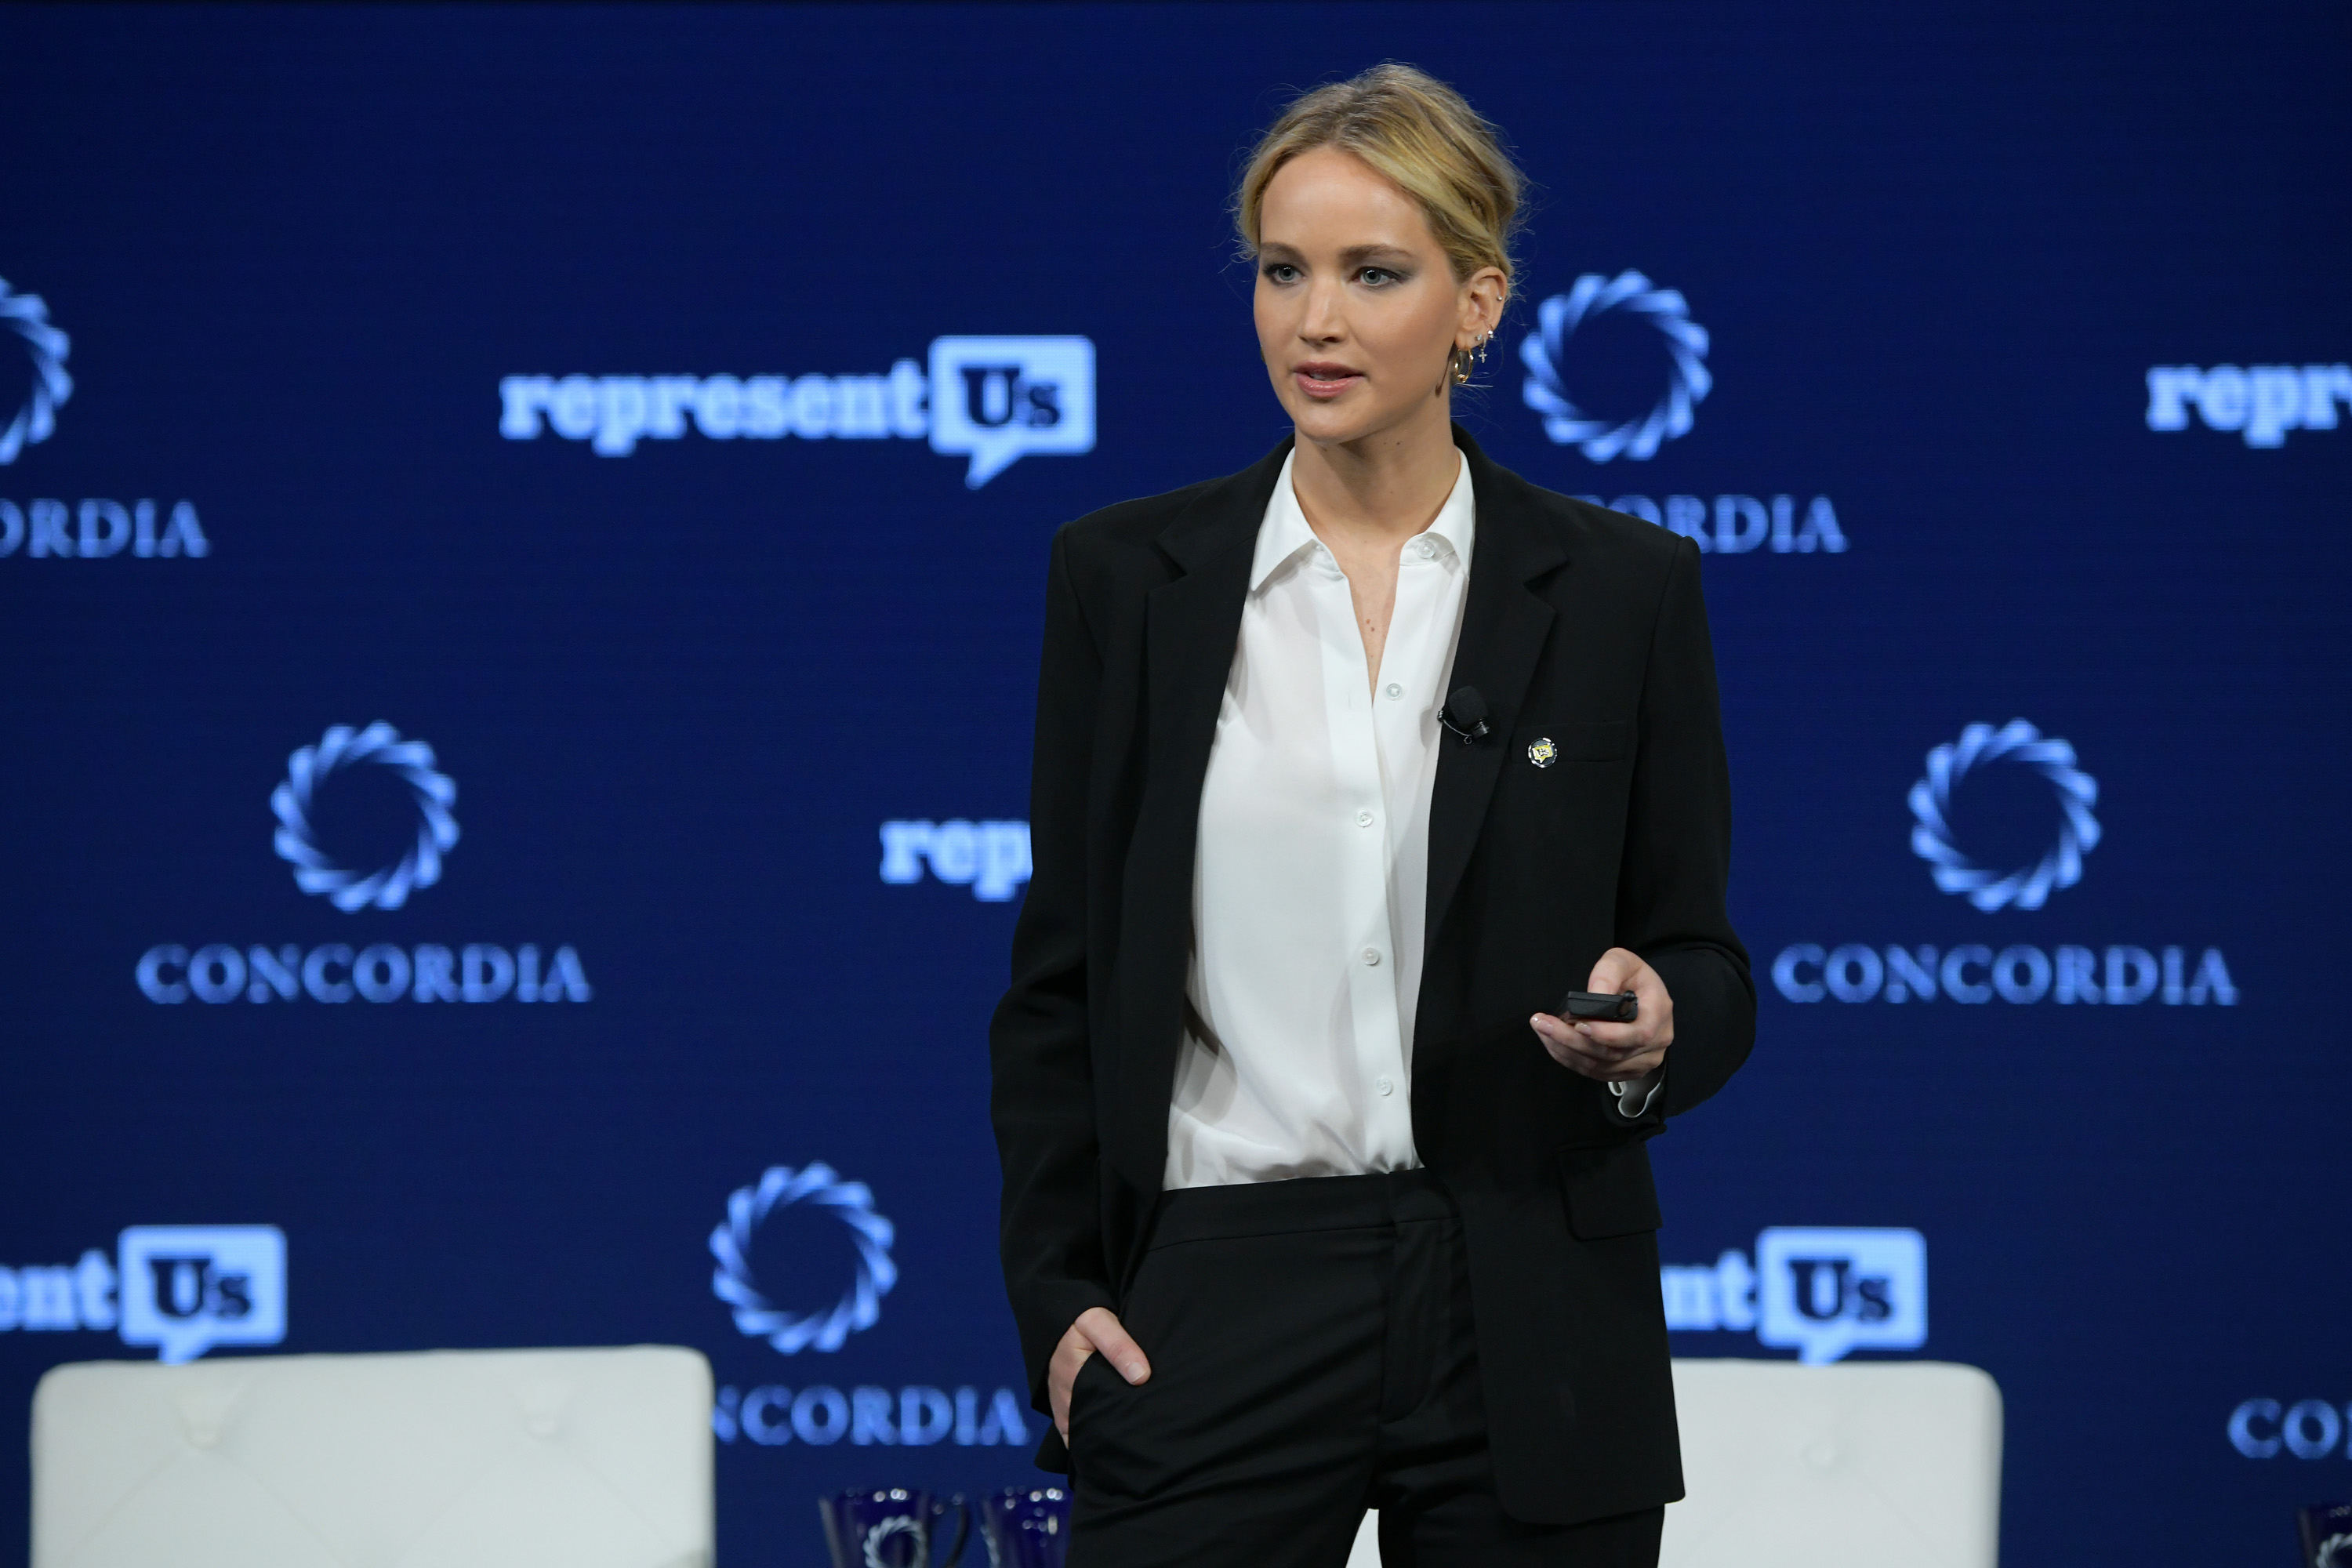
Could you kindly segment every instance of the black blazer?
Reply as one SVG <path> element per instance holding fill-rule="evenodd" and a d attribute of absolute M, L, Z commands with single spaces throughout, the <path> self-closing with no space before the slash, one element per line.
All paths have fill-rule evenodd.
<path fill-rule="evenodd" d="M 1416 1014 L 1411 1103 L 1417 1151 L 1461 1208 L 1499 1500 L 1522 1521 L 1565 1523 L 1659 1505 L 1683 1492 L 1654 1232 L 1661 1222 L 1644 1140 L 1720 1088 L 1750 1050 L 1755 995 L 1746 954 L 1726 916 L 1729 787 L 1696 546 L 1671 531 L 1542 489 L 1494 465 L 1456 426 L 1475 489 L 1476 526 L 1467 603 L 1452 679 L 1487 700 L 1492 735 L 1443 747 L 1431 808 L 1425 963 Z M 1243 473 L 1097 511 L 1060 530 L 1052 547 L 1033 777 L 1034 874 L 1014 936 L 1012 983 L 992 1022 L 992 1113 L 1003 1173 L 1002 1255 L 1036 1407 L 1044 1411 L 1049 1355 L 1086 1308 L 1118 1308 L 1160 1184 L 1186 978 L 1199 799 L 1238 636 L 1255 537 L 1289 442 Z M 1623 1118 L 1606 1087 L 1554 1063 L 1529 1027 L 1614 944 L 1637 952 L 1659 972 L 1675 1005 L 1664 1089 L 1640 1121 Z M 1558 748 L 1554 765 L 1536 767 L 1528 750 L 1540 737 Z M 1038 1462 L 1067 1468 L 1051 1429 Z"/>

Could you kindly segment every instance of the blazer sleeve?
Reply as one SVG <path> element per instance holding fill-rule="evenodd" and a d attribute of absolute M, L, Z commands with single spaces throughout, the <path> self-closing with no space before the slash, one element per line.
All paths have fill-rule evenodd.
<path fill-rule="evenodd" d="M 1047 1411 L 1045 1371 L 1055 1345 L 1078 1315 L 1092 1306 L 1115 1307 L 1102 1247 L 1096 1110 L 1089 1045 L 1086 854 L 1092 738 L 1103 667 L 1073 584 L 1065 529 L 1055 540 L 1049 568 L 1032 780 L 1031 823 L 1034 869 L 1013 939 L 1011 983 L 991 1022 L 992 1115 L 1002 1168 L 1001 1256 L 1035 1408 Z"/>
<path fill-rule="evenodd" d="M 1730 836 L 1729 779 L 1696 545 L 1679 540 L 1656 616 L 1639 716 L 1638 741 L 1616 914 L 1620 942 L 1653 965 L 1673 999 L 1676 1035 L 1665 1059 L 1664 1090 L 1645 1108 L 1651 1118 L 1686 1111 L 1714 1094 L 1747 1059 L 1754 1037 L 1756 997 L 1747 952 L 1730 925 L 1727 906 Z"/>

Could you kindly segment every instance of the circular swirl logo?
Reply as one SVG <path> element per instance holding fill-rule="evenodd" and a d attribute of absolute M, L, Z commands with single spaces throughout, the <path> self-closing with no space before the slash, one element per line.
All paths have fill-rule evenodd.
<path fill-rule="evenodd" d="M 1642 272 L 1627 270 L 1612 279 L 1595 273 L 1580 276 L 1569 293 L 1547 298 L 1538 309 L 1538 330 L 1521 343 L 1521 356 L 1529 373 L 1523 393 L 1525 402 L 1540 415 L 1547 436 L 1557 444 L 1576 444 L 1589 459 L 1603 463 L 1621 454 L 1638 461 L 1652 458 L 1663 441 L 1681 437 L 1693 427 L 1693 407 L 1711 391 L 1712 376 L 1705 363 L 1709 340 L 1706 330 L 1688 319 L 1686 301 L 1678 290 L 1656 289 Z M 1642 318 L 1663 337 L 1668 353 L 1668 381 L 1664 392 L 1645 416 L 1620 423 L 1591 416 L 1571 397 L 1566 374 L 1570 340 L 1583 324 L 1617 311 Z"/>
<path fill-rule="evenodd" d="M 839 1350 L 850 1333 L 869 1328 L 879 1320 L 879 1300 L 896 1285 L 898 1271 L 889 1254 L 895 1235 L 892 1223 L 874 1212 L 871 1191 L 862 1183 L 843 1182 L 832 1168 L 818 1162 L 796 1171 L 782 1166 L 769 1168 L 756 1185 L 738 1189 L 729 1199 L 727 1222 L 714 1228 L 708 1244 L 718 1263 L 712 1280 L 713 1294 L 730 1306 L 735 1325 L 744 1335 L 765 1339 L 775 1350 L 791 1356 L 808 1347 L 827 1352 Z M 850 1231 L 856 1255 L 855 1277 L 830 1308 L 799 1314 L 781 1307 L 759 1284 L 749 1259 L 753 1235 L 776 1209 L 803 1203 L 828 1210 Z"/>
<path fill-rule="evenodd" d="M 63 366 L 70 346 L 68 334 L 49 324 L 46 304 L 39 296 L 14 292 L 5 279 L 0 279 L 0 329 L 14 333 L 27 348 L 31 366 L 29 396 L 0 435 L 0 465 L 13 462 L 24 446 L 47 439 L 55 429 L 55 409 L 69 399 L 73 381 Z"/>
<path fill-rule="evenodd" d="M 916 1520 L 901 1515 L 884 1519 L 867 1531 L 861 1544 L 865 1568 L 907 1568 L 925 1563 L 929 1556 L 927 1530 Z M 885 1555 L 894 1538 L 898 1538 L 898 1546 Z"/>
<path fill-rule="evenodd" d="M 2082 879 L 2082 857 L 2099 843 L 2102 829 L 2090 810 L 2097 799 L 2097 782 L 2078 769 L 2075 750 L 2064 740 L 2043 737 L 2033 725 L 2018 719 L 1998 729 L 1980 723 L 1968 725 L 1958 742 L 1937 745 L 1927 756 L 1927 775 L 1913 784 L 1907 799 L 1916 821 L 1910 843 L 1915 853 L 1930 864 L 1935 883 L 1942 891 L 1964 895 L 1978 910 L 2041 909 L 2053 890 L 2073 887 Z M 1958 847 L 1948 821 L 1953 795 L 1973 770 L 1998 763 L 2031 767 L 2049 782 L 2061 812 L 2055 842 L 2034 864 L 2004 871 L 1979 865 Z"/>
<path fill-rule="evenodd" d="M 457 843 L 460 832 L 451 811 L 457 792 L 453 781 L 436 770 L 435 753 L 425 742 L 402 739 L 395 729 L 379 721 L 358 731 L 341 725 L 331 727 L 317 745 L 301 747 L 290 755 L 288 777 L 272 791 L 271 805 L 279 825 L 273 840 L 278 855 L 293 866 L 296 883 L 306 893 L 325 895 L 338 909 L 350 912 L 370 906 L 383 910 L 402 908 L 412 890 L 434 885 L 441 876 L 442 856 Z M 412 844 L 395 863 L 364 871 L 338 864 L 319 846 L 311 821 L 315 792 L 338 771 L 363 765 L 390 768 L 407 784 L 420 817 Z"/>

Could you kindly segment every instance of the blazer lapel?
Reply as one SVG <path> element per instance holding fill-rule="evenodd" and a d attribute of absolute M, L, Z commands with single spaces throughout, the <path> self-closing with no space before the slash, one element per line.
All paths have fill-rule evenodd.
<path fill-rule="evenodd" d="M 1465 431 L 1455 426 L 1455 439 L 1470 464 L 1476 511 L 1471 576 L 1451 682 L 1453 688 L 1475 687 L 1488 704 L 1492 734 L 1466 746 L 1447 736 L 1441 752 L 1432 802 L 1428 845 L 1427 941 L 1433 947 L 1478 837 L 1492 793 L 1507 756 L 1514 721 L 1553 624 L 1554 610 L 1527 584 L 1564 563 L 1568 557 L 1557 531 L 1546 523 L 1525 480 L 1490 462 Z"/>
<path fill-rule="evenodd" d="M 1147 615 L 1148 715 L 1152 763 L 1147 790 L 1162 784 L 1196 802 L 1213 740 L 1215 721 L 1234 658 L 1257 533 L 1289 447 L 1287 440 L 1260 462 L 1206 490 L 1160 534 L 1158 542 L 1182 574 L 1149 592 Z"/>
<path fill-rule="evenodd" d="M 1192 942 L 1191 914 L 1200 798 L 1224 690 L 1234 658 L 1256 536 L 1290 444 L 1286 441 L 1254 467 L 1208 488 L 1159 535 L 1158 542 L 1180 574 L 1148 592 L 1145 635 L 1145 770 L 1124 884 L 1120 1076 L 1126 1080 L 1108 1096 L 1124 1123 L 1106 1144 L 1129 1181 L 1145 1192 L 1157 1191 L 1164 1163 L 1168 1099 L 1181 1033 L 1183 991 Z"/>

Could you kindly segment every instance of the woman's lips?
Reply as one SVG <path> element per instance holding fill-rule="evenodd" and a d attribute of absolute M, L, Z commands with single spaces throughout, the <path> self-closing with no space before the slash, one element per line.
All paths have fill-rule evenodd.
<path fill-rule="evenodd" d="M 1294 366 L 1294 380 L 1300 390 L 1311 397 L 1326 399 L 1338 396 L 1363 379 L 1360 374 L 1345 365 L 1319 362 Z"/>

